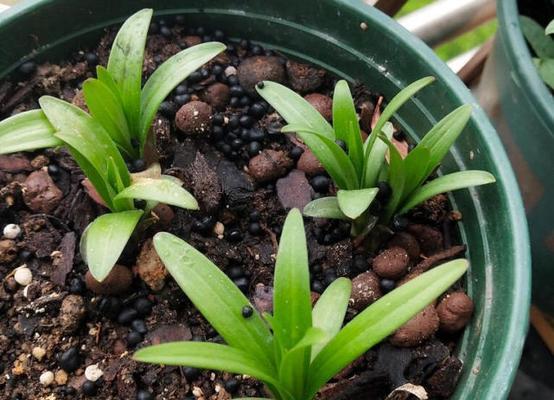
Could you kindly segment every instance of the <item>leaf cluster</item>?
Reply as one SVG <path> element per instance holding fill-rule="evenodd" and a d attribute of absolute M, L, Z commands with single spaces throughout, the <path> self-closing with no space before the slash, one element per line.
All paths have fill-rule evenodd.
<path fill-rule="evenodd" d="M 545 29 L 539 23 L 528 17 L 524 16 L 520 16 L 520 22 L 522 31 L 526 39 L 530 45 L 536 56 L 533 60 L 543 81 L 552 89 L 554 89 L 554 39 L 550 36 L 554 31 L 554 20 L 551 21 Z"/>
<path fill-rule="evenodd" d="M 494 176 L 484 171 L 465 171 L 447 175 L 426 184 L 431 174 L 436 170 L 456 139 L 460 135 L 470 118 L 471 106 L 467 105 L 457 108 L 437 123 L 404 159 L 392 142 L 393 127 L 390 120 L 396 111 L 422 89 L 434 81 L 433 77 L 426 77 L 412 83 L 397 94 L 382 112 L 367 140 L 363 141 L 355 107 L 347 82 L 342 80 L 336 84 L 333 99 L 333 126 L 326 121 L 319 112 L 300 96 L 283 85 L 273 82 L 265 82 L 257 87 L 258 93 L 275 108 L 288 124 L 281 131 L 289 133 L 295 133 L 311 150 L 324 167 L 338 188 L 337 196 L 318 199 L 308 204 L 304 210 L 305 215 L 316 217 L 353 220 L 353 234 L 359 234 L 368 230 L 378 218 L 387 223 L 393 215 L 404 213 L 427 199 L 445 191 L 494 182 Z M 392 194 L 386 203 L 384 212 L 376 216 L 369 214 L 370 206 L 378 194 L 377 182 L 384 179 L 392 189 Z M 388 152 L 390 162 L 385 161 Z"/>
<path fill-rule="evenodd" d="M 323 385 L 358 357 L 397 329 L 435 299 L 464 274 L 467 268 L 467 261 L 462 259 L 452 261 L 435 268 L 408 282 L 383 297 L 364 310 L 343 327 L 343 322 L 351 292 L 351 281 L 341 277 L 328 286 L 312 310 L 307 248 L 301 212 L 294 208 L 288 215 L 284 225 L 275 267 L 273 302 L 273 314 L 265 313 L 261 315 L 256 312 L 245 318 L 242 310 L 253 305 L 224 273 L 203 255 L 181 239 L 167 233 L 158 233 L 154 239 L 154 246 L 164 264 L 184 292 L 225 341 L 226 345 L 206 342 L 176 342 L 147 347 L 136 352 L 134 358 L 139 361 L 170 365 L 181 365 L 250 375 L 264 382 L 277 400 L 311 400 Z"/>

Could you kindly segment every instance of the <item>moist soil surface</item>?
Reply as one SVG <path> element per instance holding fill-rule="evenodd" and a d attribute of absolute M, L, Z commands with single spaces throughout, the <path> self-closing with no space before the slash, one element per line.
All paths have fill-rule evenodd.
<path fill-rule="evenodd" d="M 333 194 L 336 190 L 313 155 L 294 137 L 279 133 L 284 121 L 252 91 L 259 79 L 279 80 L 306 97 L 325 116 L 330 117 L 330 99 L 336 78 L 320 69 L 294 61 L 247 41 L 228 41 L 223 32 L 184 27 L 182 18 L 153 22 L 147 45 L 143 76 L 148 77 L 160 63 L 183 48 L 215 39 L 228 44 L 228 50 L 185 80 L 163 103 L 153 125 L 156 147 L 144 160 L 128 162 L 135 173 L 157 158 L 164 173 L 179 177 L 200 202 L 200 212 L 158 206 L 149 226 L 137 232 L 125 250 L 109 283 L 98 286 L 90 278 L 79 252 L 79 239 L 88 223 L 107 210 L 88 194 L 83 173 L 63 148 L 0 157 L 0 228 L 16 223 L 22 231 L 15 239 L 0 239 L 0 399 L 229 399 L 233 397 L 267 397 L 263 384 L 246 376 L 186 368 L 141 364 L 130 359 L 133 351 L 142 346 L 178 340 L 222 341 L 166 272 L 151 246 L 151 237 L 158 231 L 168 231 L 188 241 L 221 268 L 253 302 L 259 310 L 271 310 L 272 277 L 279 234 L 288 209 L 303 206 L 312 199 Z M 441 194 L 386 227 L 380 227 L 370 242 L 349 238 L 350 224 L 336 221 L 305 219 L 314 300 L 337 277 L 345 276 L 355 280 L 347 321 L 401 281 L 465 252 L 454 229 L 462 214 L 450 210 L 447 198 Z M 409 383 L 423 386 L 431 398 L 447 398 L 454 390 L 462 365 L 454 353 L 460 329 L 448 325 L 448 309 L 441 313 L 441 306 L 431 305 L 400 331 L 356 360 L 320 392 L 321 399 L 382 399 L 399 386 Z M 115 30 L 107 31 L 97 47 L 76 52 L 70 60 L 57 64 L 24 64 L 12 78 L 0 83 L 0 118 L 38 107 L 38 97 L 51 94 L 85 108 L 80 88 L 85 78 L 94 76 L 95 65 L 106 65 Z M 384 99 L 360 84 L 351 84 L 363 131 L 369 133 Z M 29 285 L 13 272 L 24 264 L 33 275 Z M 411 149 L 400 130 L 395 133 L 396 144 L 404 151 Z M 103 375 L 94 383 L 92 379 L 96 365 Z M 379 200 L 386 201 L 387 189 L 383 185 Z M 449 292 L 464 292 L 458 283 Z"/>

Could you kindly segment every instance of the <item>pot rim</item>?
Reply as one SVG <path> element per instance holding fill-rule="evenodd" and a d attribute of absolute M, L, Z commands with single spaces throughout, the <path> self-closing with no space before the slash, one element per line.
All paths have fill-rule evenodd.
<path fill-rule="evenodd" d="M 483 141 L 484 150 L 488 152 L 493 163 L 497 168 L 496 176 L 498 184 L 502 186 L 506 197 L 511 200 L 507 202 L 506 217 L 510 226 L 514 228 L 511 232 L 511 247 L 514 253 L 513 284 L 509 289 L 514 295 L 509 316 L 509 329 L 502 333 L 504 339 L 498 342 L 494 352 L 503 354 L 497 362 L 501 367 L 486 371 L 486 376 L 481 377 L 471 373 L 466 380 L 467 391 L 475 379 L 486 379 L 488 383 L 486 391 L 482 392 L 482 399 L 499 399 L 507 397 L 518 366 L 528 326 L 530 298 L 530 273 L 531 269 L 530 246 L 524 209 L 518 185 L 503 146 L 488 118 L 469 91 L 457 76 L 435 54 L 429 47 L 385 14 L 359 1 L 351 0 L 320 0 L 354 11 L 369 21 L 378 25 L 379 29 L 397 37 L 409 46 L 411 52 L 417 55 L 421 63 L 449 89 L 455 99 L 461 103 L 472 104 L 474 109 L 472 120 Z M 24 0 L 20 3 L 0 15 L 0 25 L 15 23 L 18 18 L 38 11 L 43 6 L 57 1 L 55 0 Z M 457 387 L 455 398 L 468 398 L 463 388 Z M 480 352 L 483 348 L 485 339 L 482 335 L 477 346 Z M 485 304 L 485 308 L 490 308 L 490 298 Z M 490 313 L 486 313 L 484 317 L 490 319 Z M 112 19 L 111 23 L 118 22 Z"/>

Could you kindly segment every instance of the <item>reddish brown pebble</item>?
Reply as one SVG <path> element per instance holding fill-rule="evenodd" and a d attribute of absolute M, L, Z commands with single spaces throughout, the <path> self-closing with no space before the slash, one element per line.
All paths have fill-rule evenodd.
<path fill-rule="evenodd" d="M 407 231 L 415 236 L 419 243 L 421 251 L 428 256 L 433 254 L 443 249 L 444 243 L 442 234 L 439 230 L 432 227 L 426 225 L 416 224 L 412 224 L 407 227 Z"/>
<path fill-rule="evenodd" d="M 297 170 L 292 170 L 286 177 L 278 179 L 276 183 L 277 195 L 282 206 L 287 209 L 297 208 L 301 210 L 312 200 L 312 188 L 306 177 L 304 172 Z"/>
<path fill-rule="evenodd" d="M 355 309 L 359 311 L 364 309 L 382 296 L 379 279 L 376 274 L 371 271 L 367 271 L 355 277 L 352 281 L 352 289 L 350 301 L 350 305 Z"/>
<path fill-rule="evenodd" d="M 187 47 L 191 47 L 202 43 L 202 38 L 199 36 L 194 36 L 190 35 L 192 36 L 185 36 L 183 39 L 183 40 L 187 46 Z"/>
<path fill-rule="evenodd" d="M 249 93 L 253 95 L 256 94 L 255 85 L 264 80 L 277 82 L 281 83 L 285 82 L 285 69 L 281 61 L 278 57 L 270 56 L 256 56 L 245 59 L 238 67 L 237 74 L 241 86 Z"/>
<path fill-rule="evenodd" d="M 407 253 L 411 260 L 417 260 L 420 255 L 420 247 L 418 242 L 416 238 L 412 235 L 406 232 L 398 232 L 389 240 L 388 245 L 389 248 L 394 247 L 400 247 L 404 249 Z"/>
<path fill-rule="evenodd" d="M 332 99 L 329 97 L 322 94 L 316 93 L 305 95 L 304 99 L 310 103 L 326 120 L 331 121 L 332 117 Z"/>
<path fill-rule="evenodd" d="M 13 155 L 0 155 L 0 171 L 11 173 L 15 173 L 25 171 L 30 171 L 33 169 L 32 165 L 27 158 L 23 156 Z"/>
<path fill-rule="evenodd" d="M 406 274 L 409 262 L 409 257 L 407 251 L 400 247 L 393 247 L 385 250 L 375 257 L 373 261 L 373 271 L 382 278 L 397 280 Z"/>
<path fill-rule="evenodd" d="M 439 329 L 439 318 L 435 309 L 434 305 L 431 304 L 425 308 L 397 330 L 390 338 L 390 342 L 394 345 L 400 347 L 413 347 L 421 344 L 432 336 Z"/>
<path fill-rule="evenodd" d="M 160 203 L 152 209 L 152 213 L 157 216 L 159 225 L 163 227 L 169 227 L 175 216 L 175 214 L 171 207 L 165 204 Z"/>
<path fill-rule="evenodd" d="M 230 90 L 228 86 L 222 83 L 217 82 L 209 86 L 205 89 L 201 95 L 202 100 L 209 104 L 216 109 L 220 110 L 224 110 L 229 101 L 230 93 L 229 95 Z"/>
<path fill-rule="evenodd" d="M 210 130 L 211 126 L 212 107 L 204 102 L 198 101 L 190 101 L 181 107 L 177 112 L 175 118 L 175 122 L 178 129 L 184 133 L 190 135 L 196 135 L 206 133 Z"/>
<path fill-rule="evenodd" d="M 440 321 L 440 329 L 445 332 L 452 333 L 460 330 L 466 326 L 472 316 L 474 307 L 473 301 L 463 292 L 459 291 L 448 294 L 440 301 L 437 307 L 437 311 Z"/>
<path fill-rule="evenodd" d="M 292 166 L 293 162 L 284 151 L 265 150 L 251 159 L 248 167 L 250 175 L 258 182 L 265 182 L 274 180 L 286 174 L 287 170 Z"/>
<path fill-rule="evenodd" d="M 309 149 L 306 149 L 302 154 L 299 159 L 297 163 L 297 168 L 302 171 L 311 176 L 323 173 L 325 170 L 323 166 L 315 156 L 313 152 Z"/>
<path fill-rule="evenodd" d="M 291 87 L 296 91 L 302 93 L 312 92 L 318 89 L 322 85 L 325 74 L 325 71 L 306 64 L 299 63 L 294 61 L 287 61 L 286 66 L 287 73 Z"/>
<path fill-rule="evenodd" d="M 152 239 L 148 239 L 143 245 L 136 262 L 135 269 L 139 276 L 152 290 L 157 291 L 161 290 L 165 283 L 165 279 L 168 274 L 168 272 L 163 263 L 157 254 L 153 245 Z"/>
<path fill-rule="evenodd" d="M 14 260 L 17 256 L 17 249 L 16 244 L 14 240 L 4 239 L 6 240 L 0 240 L 0 263 L 8 263 Z"/>
<path fill-rule="evenodd" d="M 49 214 L 58 206 L 63 196 L 63 194 L 51 178 L 47 171 L 43 170 L 35 171 L 29 175 L 23 184 L 23 198 L 26 205 L 33 211 L 42 213 Z"/>
<path fill-rule="evenodd" d="M 59 321 L 62 331 L 67 334 L 75 332 L 79 327 L 86 313 L 85 303 L 82 297 L 78 295 L 69 295 L 64 298 L 61 304 L 59 316 Z"/>
<path fill-rule="evenodd" d="M 131 271 L 127 267 L 116 264 L 106 278 L 101 282 L 96 280 L 88 270 L 85 276 L 85 282 L 88 289 L 97 294 L 105 295 L 109 295 L 123 293 L 131 286 L 133 278 Z"/>

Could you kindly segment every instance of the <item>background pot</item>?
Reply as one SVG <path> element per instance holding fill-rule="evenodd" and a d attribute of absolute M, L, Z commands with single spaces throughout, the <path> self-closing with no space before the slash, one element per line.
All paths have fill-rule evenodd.
<path fill-rule="evenodd" d="M 533 302 L 544 310 L 554 315 L 554 291 L 552 287 L 554 280 L 554 209 L 552 205 L 554 201 L 554 186 L 553 182 L 554 158 L 550 152 L 554 147 L 554 98 L 540 77 L 532 61 L 530 51 L 521 31 L 519 20 L 520 11 L 516 0 L 497 0 L 498 29 L 492 53 L 487 62 L 476 94 L 478 99 L 492 119 L 505 145 L 517 175 L 523 196 L 529 222 L 533 262 Z M 546 18 L 554 16 L 554 5 L 551 0 L 542 2 L 547 9 L 541 8 L 541 2 L 529 1 L 528 11 L 524 10 L 520 12 L 535 18 L 546 26 Z M 536 15 L 528 12 L 535 11 Z"/>
<path fill-rule="evenodd" d="M 468 91 L 453 73 L 422 43 L 389 18 L 360 2 L 329 0 L 295 2 L 284 7 L 280 0 L 196 0 L 134 1 L 82 0 L 28 1 L 0 16 L 0 74 L 7 74 L 31 54 L 41 60 L 60 58 L 79 47 L 98 39 L 104 27 L 120 21 L 141 7 L 154 7 L 159 14 L 183 13 L 190 24 L 222 29 L 232 37 L 244 37 L 319 65 L 343 77 L 360 80 L 389 98 L 407 84 L 426 75 L 438 76 L 438 82 L 426 89 L 413 101 L 404 107 L 397 117 L 409 134 L 417 138 L 427 131 L 433 122 L 462 103 L 476 103 Z M 469 275 L 468 288 L 476 304 L 476 315 L 460 342 L 459 353 L 465 367 L 454 399 L 501 399 L 506 397 L 518 363 L 527 328 L 529 299 L 529 267 L 530 263 L 526 223 L 518 189 L 510 165 L 493 129 L 483 112 L 476 105 L 472 121 L 445 162 L 444 171 L 469 168 L 490 170 L 497 178 L 497 184 L 455 193 L 452 200 L 463 213 L 465 223 L 460 226 L 463 239 L 468 245 L 472 269 Z"/>

